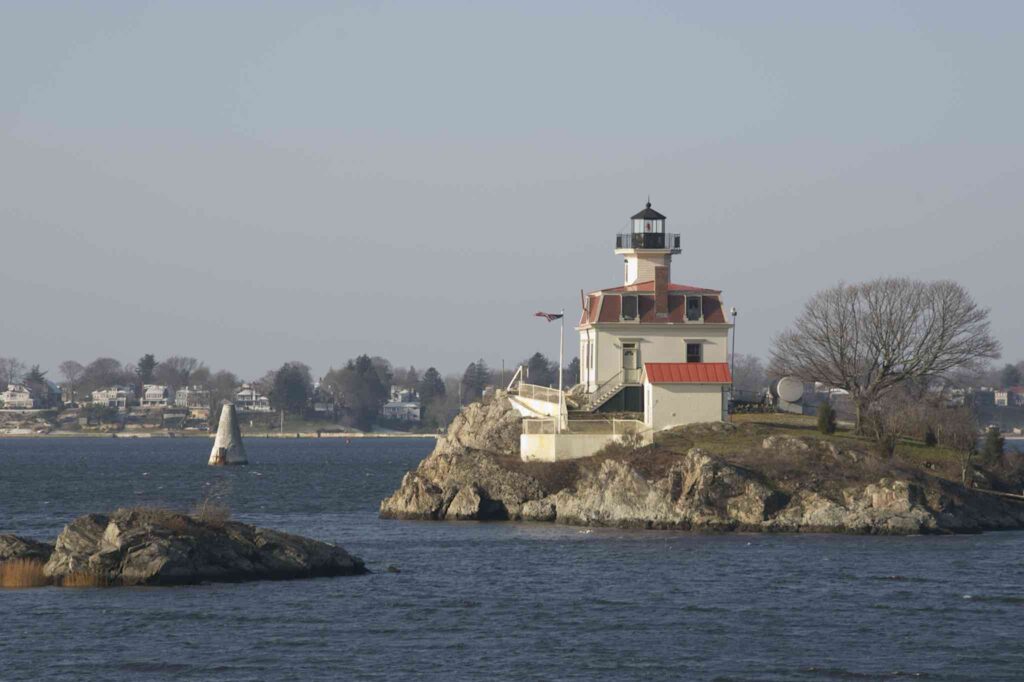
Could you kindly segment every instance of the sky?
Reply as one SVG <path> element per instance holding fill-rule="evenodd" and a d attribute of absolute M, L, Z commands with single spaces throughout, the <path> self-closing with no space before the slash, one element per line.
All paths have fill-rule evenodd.
<path fill-rule="evenodd" d="M 957 280 L 990 312 L 1007 361 L 1022 359 L 1024 167 L 1023 2 L 380 2 L 7 2 L 0 10 L 0 353 L 54 371 L 63 359 L 188 355 L 252 379 L 288 360 L 304 360 L 317 375 L 361 353 L 457 373 L 474 359 L 510 366 L 537 350 L 558 357 L 558 328 L 532 314 L 566 309 L 568 360 L 575 347 L 581 291 L 622 284 L 613 240 L 648 198 L 683 238 L 672 280 L 722 290 L 724 304 L 737 307 L 736 351 L 763 356 L 815 290 L 885 276 Z"/>

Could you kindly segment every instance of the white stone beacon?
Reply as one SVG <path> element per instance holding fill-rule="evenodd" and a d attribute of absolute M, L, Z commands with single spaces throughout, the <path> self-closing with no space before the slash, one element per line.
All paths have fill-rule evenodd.
<path fill-rule="evenodd" d="M 243 444 L 235 407 L 233 403 L 225 402 L 222 407 L 218 430 L 215 439 L 208 463 L 211 466 L 239 465 L 248 463 L 246 454 Z"/>

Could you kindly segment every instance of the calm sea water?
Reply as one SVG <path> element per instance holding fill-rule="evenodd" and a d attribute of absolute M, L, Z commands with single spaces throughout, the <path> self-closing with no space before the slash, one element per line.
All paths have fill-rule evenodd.
<path fill-rule="evenodd" d="M 970 536 L 897 538 L 813 535 L 722 535 L 582 529 L 530 524 L 379 521 L 376 507 L 432 446 L 432 441 L 250 440 L 248 468 L 212 469 L 205 466 L 209 445 L 206 440 L 74 440 L 0 440 L 0 530 L 51 539 L 75 515 L 133 504 L 161 504 L 186 509 L 211 492 L 229 503 L 237 519 L 334 541 L 366 559 L 374 574 L 362 577 L 169 588 L 0 590 L 0 680 L 29 680 L 592 679 L 935 679 L 1024 679 L 1024 532 Z"/>

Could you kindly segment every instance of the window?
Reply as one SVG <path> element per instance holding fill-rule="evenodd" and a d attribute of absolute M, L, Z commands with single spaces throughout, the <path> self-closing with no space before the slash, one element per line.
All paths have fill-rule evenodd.
<path fill-rule="evenodd" d="M 702 317 L 702 301 L 700 296 L 691 296 L 686 298 L 686 319 L 689 321 L 699 321 Z"/>
<path fill-rule="evenodd" d="M 698 363 L 702 362 L 702 343 L 686 343 L 686 363 Z"/>
<path fill-rule="evenodd" d="M 623 320 L 633 320 L 637 319 L 637 307 L 638 305 L 637 296 L 633 295 L 629 296 L 622 296 L 622 306 L 621 315 Z"/>

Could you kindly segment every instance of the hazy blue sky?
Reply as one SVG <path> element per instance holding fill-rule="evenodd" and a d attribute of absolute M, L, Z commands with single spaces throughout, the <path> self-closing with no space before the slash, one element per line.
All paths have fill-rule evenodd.
<path fill-rule="evenodd" d="M 1007 359 L 1022 359 L 1024 158 L 1023 2 L 759 2 L 257 3 L 253 2 L 61 3 L 7 1 L 0 5 L 0 353 L 55 369 L 60 360 L 186 354 L 251 378 L 292 358 L 307 361 L 318 374 L 362 351 L 454 372 L 481 355 L 493 365 L 510 364 L 537 349 L 557 354 L 557 330 L 531 314 L 562 307 L 578 316 L 579 291 L 621 284 L 621 260 L 612 254 L 614 236 L 649 195 L 684 241 L 672 279 L 724 290 L 725 304 L 739 307 L 738 351 L 763 354 L 813 290 L 888 274 L 959 280 L 991 313 Z"/>

